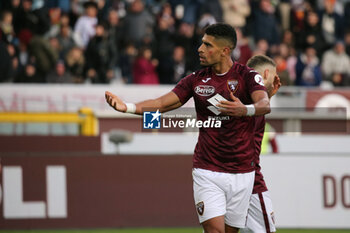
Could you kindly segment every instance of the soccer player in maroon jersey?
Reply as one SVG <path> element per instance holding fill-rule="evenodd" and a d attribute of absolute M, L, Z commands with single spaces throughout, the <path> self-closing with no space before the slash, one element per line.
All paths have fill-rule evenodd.
<path fill-rule="evenodd" d="M 248 210 L 248 214 L 246 228 L 240 230 L 243 233 L 275 232 L 276 230 L 275 226 L 273 209 L 271 199 L 263 177 L 259 163 L 260 162 L 259 158 L 261 150 L 261 144 L 264 133 L 265 125 L 265 116 L 257 116 L 255 125 L 255 146 L 256 151 L 255 156 L 255 162 L 256 170 L 253 191 L 250 201 L 250 205 Z M 264 55 L 256 55 L 248 60 L 247 65 L 255 70 L 262 75 L 266 89 L 270 99 L 277 92 L 281 85 L 281 83 L 276 71 L 276 64 L 272 59 Z"/>
<path fill-rule="evenodd" d="M 202 43 L 198 50 L 201 64 L 204 68 L 186 77 L 179 82 L 172 91 L 158 98 L 144 101 L 135 104 L 125 103 L 117 96 L 107 91 L 106 100 L 112 108 L 120 112 L 126 112 L 138 114 L 142 114 L 144 108 L 152 108 L 164 112 L 180 107 L 193 97 L 198 120 L 206 120 L 213 117 L 219 118 L 224 115 L 220 129 L 200 128 L 199 135 L 193 158 L 193 186 L 195 203 L 199 220 L 206 233 L 236 233 L 240 228 L 244 228 L 255 176 L 255 145 L 253 140 L 255 132 L 255 116 L 265 115 L 270 112 L 270 107 L 268 95 L 264 86 L 263 79 L 257 72 L 245 66 L 235 62 L 231 58 L 231 54 L 236 45 L 237 40 L 234 28 L 227 24 L 218 23 L 208 26 L 202 39 Z"/>

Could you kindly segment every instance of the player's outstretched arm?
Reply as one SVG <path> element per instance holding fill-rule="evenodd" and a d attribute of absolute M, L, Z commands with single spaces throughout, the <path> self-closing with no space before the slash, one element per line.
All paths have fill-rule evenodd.
<path fill-rule="evenodd" d="M 178 97 L 174 92 L 170 92 L 158 98 L 144 101 L 134 104 L 126 103 L 117 96 L 106 90 L 105 94 L 106 102 L 113 108 L 117 111 L 122 112 L 126 112 L 138 114 L 142 114 L 144 108 L 157 109 L 161 112 L 165 112 L 178 108 L 182 105 Z"/>
<path fill-rule="evenodd" d="M 270 107 L 270 103 L 268 95 L 265 91 L 257 90 L 258 91 L 254 91 L 251 95 L 253 102 L 253 104 L 249 105 L 245 105 L 236 97 L 231 93 L 230 94 L 232 101 L 219 101 L 221 102 L 217 106 L 221 112 L 227 115 L 239 117 L 244 116 L 256 116 L 268 114 L 271 110 Z"/>

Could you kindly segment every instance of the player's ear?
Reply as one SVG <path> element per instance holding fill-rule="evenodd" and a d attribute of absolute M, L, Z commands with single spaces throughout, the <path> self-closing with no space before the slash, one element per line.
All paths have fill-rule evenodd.
<path fill-rule="evenodd" d="M 224 56 L 225 55 L 230 55 L 231 53 L 231 49 L 230 48 L 225 46 L 223 49 Z"/>
<path fill-rule="evenodd" d="M 263 77 L 264 81 L 267 81 L 268 77 L 269 71 L 268 69 L 265 69 L 263 73 Z"/>

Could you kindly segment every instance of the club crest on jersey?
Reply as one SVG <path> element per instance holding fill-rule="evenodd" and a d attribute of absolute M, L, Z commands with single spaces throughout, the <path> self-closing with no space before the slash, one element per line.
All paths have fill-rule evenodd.
<path fill-rule="evenodd" d="M 201 96 L 209 96 L 215 93 L 215 87 L 207 85 L 200 85 L 196 86 L 194 90 L 196 94 L 197 94 Z"/>
<path fill-rule="evenodd" d="M 238 88 L 238 84 L 239 84 L 238 80 L 229 80 L 227 81 L 228 89 L 233 93 L 235 93 Z"/>
<path fill-rule="evenodd" d="M 204 202 L 202 201 L 198 203 L 197 202 L 196 207 L 198 214 L 202 216 L 204 212 Z"/>

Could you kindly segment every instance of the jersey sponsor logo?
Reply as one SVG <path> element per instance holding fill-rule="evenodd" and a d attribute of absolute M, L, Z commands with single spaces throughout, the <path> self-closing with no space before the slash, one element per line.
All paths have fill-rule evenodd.
<path fill-rule="evenodd" d="M 261 75 L 257 74 L 256 74 L 254 78 L 256 82 L 257 83 L 262 86 L 264 86 L 264 81 Z"/>
<path fill-rule="evenodd" d="M 197 211 L 200 216 L 202 216 L 204 212 L 204 202 L 202 201 L 198 203 L 197 202 L 196 207 Z"/>
<path fill-rule="evenodd" d="M 200 86 L 196 86 L 194 90 L 196 94 L 200 95 L 201 96 L 209 96 L 215 93 L 215 87 L 207 85 L 198 85 Z"/>
<path fill-rule="evenodd" d="M 160 129 L 161 125 L 161 112 L 160 114 L 158 109 L 156 112 L 145 111 L 143 114 L 143 128 L 146 129 Z"/>
<path fill-rule="evenodd" d="M 204 80 L 204 79 L 201 80 L 205 83 L 206 83 L 210 80 L 211 80 L 211 77 L 208 78 Z"/>
<path fill-rule="evenodd" d="M 239 84 L 238 80 L 229 80 L 228 79 L 227 84 L 229 91 L 232 91 L 230 92 L 235 93 L 238 88 L 238 84 Z"/>

